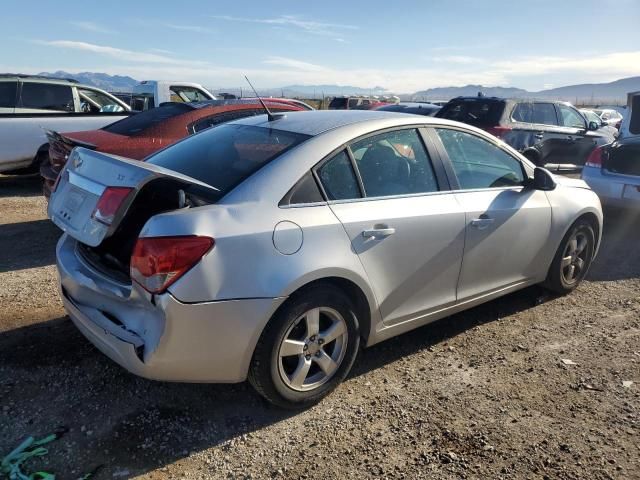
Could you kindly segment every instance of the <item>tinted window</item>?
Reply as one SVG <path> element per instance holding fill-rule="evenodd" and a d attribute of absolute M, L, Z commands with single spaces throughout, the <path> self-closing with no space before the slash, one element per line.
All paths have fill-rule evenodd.
<path fill-rule="evenodd" d="M 455 130 L 443 129 L 436 130 L 446 150 L 460 185 L 460 189 L 470 189 L 506 187 L 524 185 L 524 175 L 522 167 L 519 161 L 495 145 L 477 136 Z"/>
<path fill-rule="evenodd" d="M 260 115 L 265 113 L 264 109 L 241 109 L 222 113 L 218 113 L 202 119 L 192 124 L 190 130 L 189 128 L 190 133 L 197 133 L 205 129 L 234 120 L 251 116 Z M 291 110 L 274 108 L 270 107 L 270 111 L 274 113 L 279 112 L 285 112 Z"/>
<path fill-rule="evenodd" d="M 17 82 L 0 82 L 0 108 L 13 108 L 16 106 Z"/>
<path fill-rule="evenodd" d="M 181 114 L 188 112 L 193 111 L 193 107 L 183 104 L 169 104 L 164 106 L 152 109 L 133 115 L 104 127 L 103 130 L 111 133 L 128 136 L 134 135 L 162 122 Z"/>
<path fill-rule="evenodd" d="M 355 108 L 358 104 L 358 99 L 352 98 L 353 99 L 349 99 L 348 104 L 349 108 Z"/>
<path fill-rule="evenodd" d="M 308 172 L 287 194 L 280 203 L 281 206 L 284 205 L 305 204 L 310 203 L 323 202 L 324 200 L 317 185 L 316 181 L 311 172 Z"/>
<path fill-rule="evenodd" d="M 337 97 L 332 99 L 329 105 L 329 109 L 345 109 L 347 104 L 348 99 L 343 97 Z"/>
<path fill-rule="evenodd" d="M 629 125 L 629 129 L 630 133 L 636 135 L 640 134 L 640 95 L 636 95 L 632 97 L 630 114 L 631 114 Z"/>
<path fill-rule="evenodd" d="M 585 121 L 583 117 L 574 109 L 565 105 L 558 104 L 557 106 L 559 110 L 561 120 L 561 124 L 566 127 L 585 129 Z"/>
<path fill-rule="evenodd" d="M 516 105 L 513 111 L 512 116 L 513 120 L 518 122 L 549 125 L 558 125 L 556 113 L 553 103 L 538 103 L 524 102 Z"/>
<path fill-rule="evenodd" d="M 437 191 L 438 187 L 434 172 L 429 158 L 417 131 L 412 129 L 389 132 L 366 138 L 351 145 L 358 169 L 363 183 L 366 196 L 371 197 L 421 193 Z"/>
<path fill-rule="evenodd" d="M 476 126 L 494 126 L 499 124 L 505 105 L 505 101 L 495 100 L 470 99 L 466 100 L 453 100 L 445 105 L 437 114 L 437 117 L 458 121 Z"/>
<path fill-rule="evenodd" d="M 319 168 L 318 174 L 328 199 L 331 200 L 341 200 L 359 198 L 361 197 L 357 181 L 348 155 L 342 151 L 326 162 Z"/>
<path fill-rule="evenodd" d="M 33 83 L 27 82 L 22 84 L 22 92 L 21 96 L 22 102 L 22 107 L 27 108 L 49 110 L 74 112 L 74 104 L 71 86 L 41 83 Z"/>
<path fill-rule="evenodd" d="M 193 135 L 150 157 L 147 161 L 194 178 L 217 188 L 224 195 L 245 179 L 276 157 L 307 139 L 306 135 L 266 128 L 233 124 L 225 124 L 204 131 L 197 135 Z"/>

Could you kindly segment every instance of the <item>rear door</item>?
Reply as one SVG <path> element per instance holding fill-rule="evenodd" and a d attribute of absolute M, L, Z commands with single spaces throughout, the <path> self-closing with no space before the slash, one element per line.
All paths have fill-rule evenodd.
<path fill-rule="evenodd" d="M 549 102 L 519 102 L 514 108 L 511 115 L 514 125 L 514 129 L 517 133 L 514 137 L 514 141 L 507 142 L 514 148 L 525 153 L 532 149 L 536 151 L 537 155 L 526 154 L 540 165 L 545 165 L 553 155 L 554 150 L 563 144 L 566 134 L 559 125 L 558 119 L 554 105 Z"/>
<path fill-rule="evenodd" d="M 450 128 L 437 128 L 436 132 L 448 157 L 449 171 L 457 189 L 455 196 L 465 214 L 465 233 L 464 256 L 458 284 L 458 301 L 463 301 L 543 276 L 547 266 L 540 261 L 544 257 L 542 251 L 547 242 L 551 226 L 551 208 L 544 192 L 525 187 L 527 173 L 520 161 L 496 143 L 491 142 L 471 132 Z"/>
<path fill-rule="evenodd" d="M 333 211 L 344 226 L 354 250 L 359 256 L 376 296 L 384 322 L 388 325 L 400 323 L 455 303 L 456 289 L 463 251 L 465 215 L 448 186 L 444 172 L 425 148 L 420 131 L 412 128 L 384 132 L 358 140 L 320 165 L 316 171 Z"/>

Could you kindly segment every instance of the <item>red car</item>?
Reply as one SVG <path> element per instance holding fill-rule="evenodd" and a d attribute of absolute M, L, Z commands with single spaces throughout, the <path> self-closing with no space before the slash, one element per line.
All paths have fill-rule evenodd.
<path fill-rule="evenodd" d="M 49 144 L 49 159 L 41 164 L 40 171 L 43 180 L 43 194 L 49 198 L 55 182 L 71 151 L 76 145 L 133 159 L 141 160 L 183 138 L 215 125 L 241 118 L 265 113 L 264 109 L 257 100 L 216 100 L 194 103 L 171 103 L 139 113 L 116 122 L 97 130 L 64 133 L 48 132 Z M 263 99 L 272 112 L 300 111 L 306 109 L 292 101 L 281 99 Z"/>

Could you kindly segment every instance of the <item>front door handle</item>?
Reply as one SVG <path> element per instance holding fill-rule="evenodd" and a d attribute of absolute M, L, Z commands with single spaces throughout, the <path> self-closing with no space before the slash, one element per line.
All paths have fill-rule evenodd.
<path fill-rule="evenodd" d="M 362 235 L 365 238 L 383 238 L 395 234 L 396 231 L 395 228 L 389 227 L 386 225 L 376 225 L 371 229 L 363 230 Z"/>
<path fill-rule="evenodd" d="M 534 137 L 539 140 L 542 140 L 544 136 L 544 132 L 537 132 Z"/>
<path fill-rule="evenodd" d="M 494 219 L 483 215 L 479 218 L 473 219 L 471 222 L 471 226 L 480 230 L 483 230 L 487 228 L 492 224 L 494 223 Z"/>

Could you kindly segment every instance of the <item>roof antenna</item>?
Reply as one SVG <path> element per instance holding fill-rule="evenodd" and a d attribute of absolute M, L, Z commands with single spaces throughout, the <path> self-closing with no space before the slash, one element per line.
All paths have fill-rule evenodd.
<path fill-rule="evenodd" d="M 270 122 L 277 120 L 277 119 L 285 117 L 285 114 L 282 113 L 274 114 L 270 111 L 251 83 L 246 75 L 244 77 L 247 82 L 250 86 L 254 92 L 259 101 L 266 112 L 268 119 L 269 123 Z"/>

